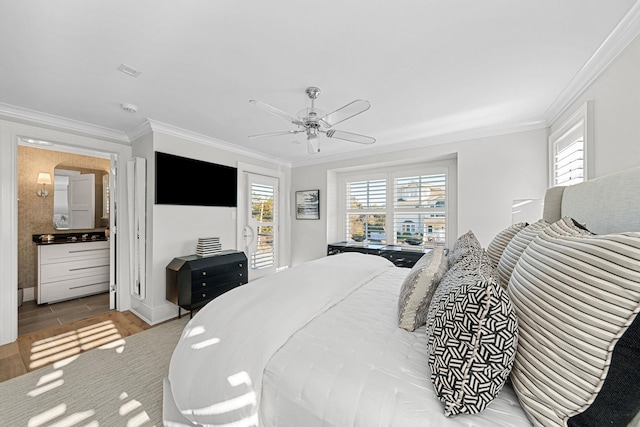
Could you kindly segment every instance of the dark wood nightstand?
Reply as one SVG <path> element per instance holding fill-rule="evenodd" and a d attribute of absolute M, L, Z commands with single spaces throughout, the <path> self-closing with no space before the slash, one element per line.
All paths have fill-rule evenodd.
<path fill-rule="evenodd" d="M 192 317 L 193 311 L 200 308 L 213 299 L 226 292 L 236 287 L 247 283 L 248 279 L 247 258 L 243 252 L 226 250 L 215 255 L 204 257 L 193 255 L 174 258 L 166 267 L 166 299 L 178 306 L 178 315 L 180 319 L 182 308 L 191 312 L 190 316 Z"/>

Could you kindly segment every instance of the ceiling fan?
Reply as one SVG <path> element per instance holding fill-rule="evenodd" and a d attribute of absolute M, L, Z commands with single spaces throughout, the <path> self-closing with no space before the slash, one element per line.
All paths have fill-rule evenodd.
<path fill-rule="evenodd" d="M 373 144 L 377 140 L 371 137 L 354 133 L 333 129 L 333 126 L 370 109 L 370 103 L 365 100 L 355 100 L 332 112 L 327 114 L 322 110 L 315 108 L 315 100 L 320 94 L 320 89 L 316 87 L 307 87 L 306 92 L 311 101 L 311 106 L 298 112 L 297 118 L 291 115 L 259 100 L 249 100 L 251 104 L 288 121 L 297 126 L 297 129 L 249 136 L 250 139 L 291 134 L 306 133 L 308 150 L 311 155 L 320 152 L 319 138 L 322 133 L 327 137 L 363 144 Z"/>

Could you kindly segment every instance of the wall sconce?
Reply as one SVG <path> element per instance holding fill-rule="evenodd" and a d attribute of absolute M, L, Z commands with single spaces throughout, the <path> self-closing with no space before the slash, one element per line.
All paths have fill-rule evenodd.
<path fill-rule="evenodd" d="M 37 189 L 37 194 L 39 197 L 46 198 L 49 194 L 47 190 L 46 191 L 46 186 L 47 184 L 51 185 L 52 184 L 51 177 L 50 173 L 39 173 L 37 181 L 37 184 L 42 184 L 42 189 Z"/>

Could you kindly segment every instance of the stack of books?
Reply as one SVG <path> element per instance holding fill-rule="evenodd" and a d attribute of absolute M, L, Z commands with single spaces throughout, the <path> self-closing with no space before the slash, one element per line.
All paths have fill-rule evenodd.
<path fill-rule="evenodd" d="M 197 255 L 203 257 L 214 255 L 221 252 L 221 246 L 220 242 L 219 237 L 212 237 L 208 238 L 199 238 L 197 246 Z"/>

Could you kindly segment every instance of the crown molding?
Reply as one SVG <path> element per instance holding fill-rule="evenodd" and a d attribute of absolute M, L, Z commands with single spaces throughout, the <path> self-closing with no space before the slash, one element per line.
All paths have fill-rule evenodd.
<path fill-rule="evenodd" d="M 401 151 L 413 150 L 429 146 L 452 143 L 497 136 L 524 132 L 543 129 L 548 127 L 546 120 L 531 121 L 464 130 L 436 135 L 430 135 L 425 137 L 413 139 L 409 141 L 392 144 L 383 144 L 373 147 L 369 146 L 365 154 L 358 150 L 322 158 L 316 157 L 306 160 L 296 161 L 292 162 L 291 167 L 294 168 L 332 162 L 364 158 L 371 156 L 388 154 Z"/>
<path fill-rule="evenodd" d="M 635 2 L 618 24 L 590 58 L 559 95 L 544 114 L 545 121 L 550 125 L 573 104 L 576 100 L 593 82 L 625 49 L 632 42 L 640 35 L 640 0 Z"/>
<path fill-rule="evenodd" d="M 205 135 L 183 129 L 150 119 L 147 119 L 144 123 L 135 128 L 133 131 L 138 133 L 132 133 L 136 138 L 150 131 L 157 132 L 213 147 L 229 152 L 249 157 L 255 159 L 277 164 L 281 166 L 290 167 L 292 163 L 287 160 L 279 158 L 268 156 L 262 153 L 219 140 Z"/>
<path fill-rule="evenodd" d="M 28 122 L 37 125 L 62 130 L 73 133 L 77 133 L 93 137 L 110 140 L 121 143 L 129 144 L 130 140 L 124 132 L 70 119 L 4 103 L 0 103 L 0 116 L 13 120 Z"/>

